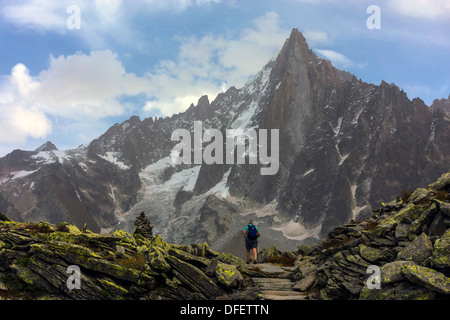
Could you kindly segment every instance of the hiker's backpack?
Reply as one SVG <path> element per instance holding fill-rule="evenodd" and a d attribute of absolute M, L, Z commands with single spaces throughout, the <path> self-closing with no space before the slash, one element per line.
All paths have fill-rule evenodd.
<path fill-rule="evenodd" d="M 250 224 L 249 223 L 248 228 L 247 238 L 251 240 L 254 240 L 258 238 L 258 232 L 256 226 L 252 225 L 254 224 Z"/>

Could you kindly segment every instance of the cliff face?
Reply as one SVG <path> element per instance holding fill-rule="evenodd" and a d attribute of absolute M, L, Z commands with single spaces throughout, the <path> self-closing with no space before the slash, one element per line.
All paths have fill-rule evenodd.
<path fill-rule="evenodd" d="M 49 142 L 33 152 L 17 150 L 0 159 L 0 209 L 17 221 L 47 221 L 53 223 L 68 221 L 81 228 L 86 222 L 92 231 L 119 229 L 131 231 L 136 214 L 144 210 L 168 242 L 202 242 L 213 239 L 220 240 L 221 249 L 229 246 L 234 235 L 250 217 L 270 234 L 270 242 L 294 247 L 300 241 L 314 241 L 325 236 L 333 227 L 368 216 L 383 200 L 428 184 L 450 169 L 450 122 L 447 99 L 436 100 L 430 108 L 417 98 L 411 101 L 396 85 L 383 82 L 379 85 L 365 83 L 348 73 L 334 68 L 330 62 L 315 55 L 309 48 L 302 34 L 294 29 L 276 58 L 268 62 L 257 75 L 241 88 L 232 87 L 212 100 L 205 96 L 184 112 L 164 119 L 140 119 L 136 117 L 115 125 L 88 145 L 62 152 Z M 279 129 L 279 171 L 273 175 L 260 175 L 261 164 L 192 164 L 172 165 L 169 154 L 176 143 L 171 140 L 172 131 L 185 128 L 193 135 L 194 121 L 202 121 L 203 129 Z M 209 225 L 217 220 L 206 217 L 205 212 L 213 212 L 219 216 L 220 228 Z"/>

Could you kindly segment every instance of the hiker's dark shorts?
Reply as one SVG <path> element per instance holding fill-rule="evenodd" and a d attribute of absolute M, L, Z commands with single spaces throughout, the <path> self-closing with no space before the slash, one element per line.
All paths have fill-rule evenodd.
<path fill-rule="evenodd" d="M 258 244 L 258 239 L 250 240 L 252 239 L 246 239 L 245 242 L 246 246 L 246 250 L 251 250 L 253 248 L 257 248 Z"/>

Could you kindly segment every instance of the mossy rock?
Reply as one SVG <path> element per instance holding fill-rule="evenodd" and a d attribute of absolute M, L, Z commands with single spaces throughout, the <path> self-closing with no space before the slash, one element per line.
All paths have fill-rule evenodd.
<path fill-rule="evenodd" d="M 438 180 L 437 181 L 429 185 L 429 188 L 436 190 L 442 189 L 447 186 L 450 185 L 450 172 L 448 172 L 443 174 L 438 178 Z"/>
<path fill-rule="evenodd" d="M 0 213 L 0 221 L 8 222 L 12 221 L 10 218 L 1 212 Z"/>
<path fill-rule="evenodd" d="M 81 234 L 81 232 L 77 234 L 64 232 L 56 231 L 54 231 L 56 232 L 39 234 L 38 238 L 43 241 L 55 241 L 64 242 L 68 243 L 75 244 L 79 243 L 79 236 L 77 235 Z"/>
<path fill-rule="evenodd" d="M 406 281 L 405 281 L 395 285 L 384 285 L 379 289 L 369 289 L 366 285 L 361 289 L 359 297 L 360 300 L 433 300 L 435 297 L 435 293 L 429 289 L 414 285 Z"/>
<path fill-rule="evenodd" d="M 217 278 L 218 282 L 226 287 L 233 288 L 239 288 L 243 285 L 243 281 L 244 281 L 243 277 L 236 267 L 236 266 L 220 262 L 219 261 L 215 270 L 215 275 Z"/>
<path fill-rule="evenodd" d="M 170 247 L 173 248 L 184 251 L 188 253 L 192 253 L 192 249 L 191 246 L 183 244 L 170 244 Z"/>
<path fill-rule="evenodd" d="M 448 229 L 440 238 L 435 241 L 433 250 L 432 255 L 432 264 L 438 268 L 444 269 L 445 268 L 450 268 L 450 229 Z"/>
<path fill-rule="evenodd" d="M 423 226 L 431 222 L 437 212 L 438 211 L 435 203 L 432 203 L 412 224 L 410 230 L 411 233 L 415 234 L 419 234 L 422 230 Z"/>
<path fill-rule="evenodd" d="M 448 295 L 450 294 L 450 279 L 443 274 L 433 269 L 416 265 L 406 265 L 402 267 L 402 273 L 405 278 L 414 283 L 427 288 L 431 290 L 436 292 L 441 293 Z"/>
<path fill-rule="evenodd" d="M 386 284 L 390 284 L 395 282 L 404 281 L 405 279 L 402 273 L 402 267 L 406 265 L 413 265 L 415 264 L 411 261 L 402 261 L 398 260 L 400 261 L 396 261 L 384 264 L 381 268 L 381 283 L 382 285 Z"/>
<path fill-rule="evenodd" d="M 210 262 L 208 259 L 190 253 L 184 252 L 186 251 L 176 249 L 172 247 L 168 250 L 168 255 L 174 256 L 182 260 L 202 269 L 204 269 L 208 266 Z"/>
<path fill-rule="evenodd" d="M 403 249 L 398 253 L 397 258 L 399 260 L 406 260 L 413 261 L 419 264 L 423 264 L 426 259 L 431 256 L 433 248 L 431 242 L 426 234 L 424 232 L 410 243 Z"/>
<path fill-rule="evenodd" d="M 151 240 L 151 246 L 157 246 L 161 248 L 165 251 L 167 252 L 170 248 L 170 245 L 166 242 L 164 240 L 161 236 L 157 235 Z"/>
<path fill-rule="evenodd" d="M 124 299 L 125 296 L 129 294 L 128 290 L 114 282 L 114 281 L 108 278 L 100 278 L 102 279 L 97 279 L 100 284 L 104 289 L 103 293 L 110 298 L 114 299 L 115 300 L 120 300 Z"/>
<path fill-rule="evenodd" d="M 423 188 L 417 188 L 410 196 L 408 200 L 408 203 L 412 203 L 416 204 L 419 203 L 425 199 L 429 198 L 433 193 L 431 190 Z"/>
<path fill-rule="evenodd" d="M 113 236 L 120 237 L 121 239 L 120 243 L 123 244 L 127 244 L 133 246 L 131 247 L 136 247 L 137 245 L 135 238 L 130 234 L 129 233 L 122 230 L 115 230 L 113 234 Z"/>
<path fill-rule="evenodd" d="M 371 263 L 376 263 L 386 258 L 385 254 L 381 250 L 367 246 L 366 246 L 362 243 L 359 247 L 359 252 L 362 258 L 367 261 Z"/>
<path fill-rule="evenodd" d="M 414 221 L 417 218 L 419 210 L 417 206 L 410 202 L 406 207 L 402 209 L 397 213 L 390 217 L 384 220 L 378 225 L 374 229 L 372 232 L 375 236 L 380 237 L 386 233 L 395 229 L 399 223 L 408 222 Z"/>
<path fill-rule="evenodd" d="M 147 257 L 149 264 L 153 269 L 163 273 L 167 273 L 171 268 L 169 264 L 166 260 L 168 253 L 163 250 L 159 247 L 154 246 L 156 247 L 151 248 L 151 249 Z"/>
<path fill-rule="evenodd" d="M 244 261 L 240 258 L 230 253 L 226 253 L 224 252 L 218 256 L 219 261 L 236 266 L 239 270 L 246 270 L 247 268 L 247 266 Z"/>

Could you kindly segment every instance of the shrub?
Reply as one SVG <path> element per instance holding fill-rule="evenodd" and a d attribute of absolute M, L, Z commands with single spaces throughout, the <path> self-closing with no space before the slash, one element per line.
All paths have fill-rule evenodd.
<path fill-rule="evenodd" d="M 62 223 L 59 223 L 57 226 L 57 231 L 61 232 L 65 232 L 68 233 L 70 231 L 66 224 Z"/>
<path fill-rule="evenodd" d="M 401 199 L 403 202 L 407 202 L 410 197 L 412 193 L 412 191 L 405 190 L 403 191 L 402 191 L 401 195 Z"/>
<path fill-rule="evenodd" d="M 42 223 L 28 223 L 25 227 L 31 231 L 33 233 L 49 233 L 53 232 L 53 231 L 49 225 L 41 222 Z"/>
<path fill-rule="evenodd" d="M 436 199 L 441 201 L 445 201 L 450 200 L 450 193 L 449 195 L 446 191 L 442 190 L 440 190 L 436 192 Z"/>

